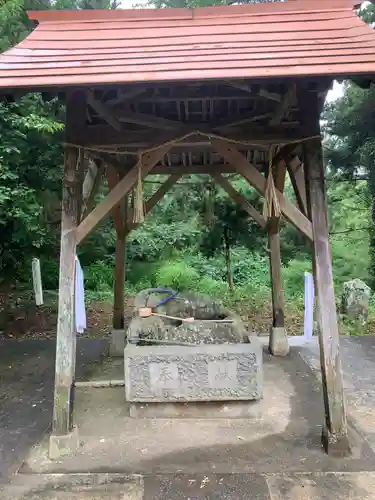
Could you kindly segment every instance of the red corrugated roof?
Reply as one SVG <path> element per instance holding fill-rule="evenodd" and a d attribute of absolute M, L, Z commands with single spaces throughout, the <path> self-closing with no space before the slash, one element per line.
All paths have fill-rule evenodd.
<path fill-rule="evenodd" d="M 16 88 L 25 87 L 32 88 L 89 84 L 108 84 L 215 79 L 296 77 L 307 75 L 316 76 L 320 75 L 345 76 L 375 73 L 375 32 L 356 15 L 352 8 L 359 0 L 290 0 L 284 3 L 272 3 L 191 9 L 177 9 L 114 11 L 45 11 L 29 13 L 29 17 L 39 22 L 37 28 L 21 43 L 0 56 L 0 87 Z"/>

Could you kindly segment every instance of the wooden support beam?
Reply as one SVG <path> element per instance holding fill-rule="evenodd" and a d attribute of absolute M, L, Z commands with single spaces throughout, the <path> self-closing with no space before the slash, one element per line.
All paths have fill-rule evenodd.
<path fill-rule="evenodd" d="M 138 178 L 138 170 L 140 166 L 142 168 L 143 176 L 145 176 L 150 172 L 157 162 L 159 162 L 172 146 L 170 144 L 161 147 L 153 152 L 143 154 L 141 158 L 136 164 L 121 180 L 104 199 L 80 224 L 77 229 L 77 243 L 79 243 L 96 227 L 129 192 L 136 183 Z"/>
<path fill-rule="evenodd" d="M 101 179 L 101 173 L 100 162 L 97 160 L 89 160 L 88 168 L 83 182 L 82 197 L 81 220 L 83 220 L 91 211 L 93 207 L 95 197 L 99 188 Z"/>
<path fill-rule="evenodd" d="M 182 175 L 199 174 L 206 174 L 208 175 L 218 173 L 235 173 L 238 171 L 231 165 L 227 163 L 223 164 L 207 164 L 185 165 L 156 165 L 153 169 L 151 175 L 169 175 L 178 174 Z M 103 159 L 107 164 L 111 164 L 125 172 L 129 171 L 130 167 L 121 163 L 115 157 L 105 153 L 98 153 L 96 157 Z M 263 164 L 256 167 L 262 168 Z"/>
<path fill-rule="evenodd" d="M 349 446 L 347 430 L 347 423 L 341 362 L 339 336 L 331 257 L 328 233 L 328 219 L 321 140 L 317 138 L 306 142 L 303 148 L 303 159 L 305 170 L 308 211 L 312 221 L 313 239 L 313 251 L 315 282 L 318 300 L 318 316 L 323 392 L 325 408 L 325 423 L 322 436 L 322 442 L 327 452 L 334 455 L 345 455 L 349 453 Z M 299 89 L 298 99 L 301 112 L 301 118 L 310 128 L 310 136 L 316 136 L 320 129 L 319 118 L 319 96 L 304 89 Z"/>
<path fill-rule="evenodd" d="M 113 329 L 120 330 L 124 328 L 125 306 L 124 302 L 125 298 L 125 284 L 126 262 L 126 236 L 117 234 L 116 242 L 115 259 L 114 286 L 114 294 L 113 317 Z"/>
<path fill-rule="evenodd" d="M 125 205 L 126 200 L 124 196 L 119 203 L 115 206 L 111 212 L 112 217 L 113 215 L 115 225 L 116 233 L 121 236 L 125 234 L 126 228 L 126 211 L 127 207 Z M 114 189 L 119 182 L 123 176 L 122 172 L 115 167 L 114 165 L 110 164 L 106 164 L 106 174 L 108 187 L 110 192 Z"/>
<path fill-rule="evenodd" d="M 269 122 L 269 126 L 275 126 L 280 123 L 292 105 L 296 98 L 296 86 L 293 82 L 289 87 L 285 95 L 282 99 L 280 103 L 277 107 L 274 115 Z"/>
<path fill-rule="evenodd" d="M 273 321 L 270 332 L 269 349 L 272 355 L 284 356 L 289 353 L 289 346 L 287 333 L 285 329 L 285 306 L 282 280 L 281 267 L 280 234 L 280 218 L 273 217 L 267 221 L 267 225 L 269 253 L 272 300 Z M 286 165 L 284 160 L 280 159 L 278 163 L 272 166 L 275 186 L 280 193 L 284 192 L 286 176 Z"/>
<path fill-rule="evenodd" d="M 278 181 L 278 170 L 277 166 L 282 159 L 286 164 L 287 168 L 295 193 L 300 211 L 307 217 L 306 193 L 305 180 L 303 165 L 296 153 L 297 148 L 301 148 L 299 144 L 287 144 L 281 148 L 274 158 L 274 171 L 276 183 L 285 181 L 285 171 L 281 174 L 284 175 L 284 181 L 282 181 L 282 176 Z"/>
<path fill-rule="evenodd" d="M 259 226 L 265 229 L 266 227 L 266 222 L 262 215 L 250 204 L 242 194 L 235 189 L 227 179 L 220 174 L 212 174 L 213 178 L 218 185 L 224 189 L 229 196 L 231 198 L 240 205 L 242 209 L 246 212 L 257 222 Z"/>
<path fill-rule="evenodd" d="M 158 189 L 150 198 L 150 199 L 146 201 L 145 208 L 145 213 L 147 216 L 154 207 L 164 196 L 178 181 L 182 176 L 182 174 L 172 174 Z M 129 221 L 127 227 L 127 235 L 131 231 L 137 228 L 139 224 L 131 221 Z"/>
<path fill-rule="evenodd" d="M 236 169 L 260 194 L 264 195 L 266 190 L 266 178 L 250 163 L 246 159 L 232 144 L 224 140 L 214 139 L 212 142 L 213 147 L 221 154 L 224 159 L 232 164 Z M 278 198 L 281 210 L 286 219 L 312 241 L 313 238 L 311 222 L 277 189 Z"/>
<path fill-rule="evenodd" d="M 157 103 L 169 104 L 182 103 L 187 101 L 192 102 L 203 102 L 205 103 L 213 101 L 220 101 L 218 102 L 227 101 L 256 101 L 262 98 L 259 94 L 251 93 L 246 94 L 245 92 L 239 91 L 227 92 L 224 94 L 211 88 L 208 93 L 202 93 L 200 94 L 188 92 L 185 88 L 178 92 L 176 91 L 171 95 L 168 96 L 159 94 L 160 93 L 154 94 L 149 93 L 132 99 L 132 103 L 140 103 L 144 104 Z M 108 101 L 111 105 L 114 104 L 114 108 L 116 111 L 123 109 L 120 98 L 119 100 L 112 99 Z M 236 87 L 232 86 L 234 90 Z M 273 94 L 272 95 L 277 96 L 277 94 Z M 280 95 L 279 97 L 278 101 L 280 101 Z"/>
<path fill-rule="evenodd" d="M 152 144 L 162 144 L 166 142 L 166 137 L 170 137 L 170 132 L 168 135 L 164 132 L 158 136 L 152 135 L 152 131 L 146 130 L 125 133 L 114 129 L 106 125 L 93 125 L 86 127 L 84 132 L 76 140 L 81 145 L 85 147 L 93 147 L 104 148 L 108 147 L 127 148 L 150 148 Z M 304 128 L 293 129 L 285 128 L 281 125 L 273 128 L 266 132 L 258 125 L 252 124 L 245 127 L 234 128 L 225 133 L 225 137 L 231 140 L 243 141 L 251 144 L 267 146 L 271 143 L 281 144 L 300 140 L 308 136 L 304 132 Z M 185 147 L 192 147 L 192 142 L 196 145 L 203 143 L 207 143 L 210 139 L 209 134 L 218 134 L 217 130 L 210 125 L 202 124 L 193 128 L 184 126 L 175 130 L 177 135 L 183 136 L 184 134 L 198 132 L 184 141 L 180 141 L 180 143 L 187 142 L 190 144 Z M 206 136 L 201 136 L 197 130 L 201 130 Z"/>
<path fill-rule="evenodd" d="M 122 131 L 122 125 L 120 121 L 114 115 L 108 107 L 99 100 L 95 98 L 94 93 L 91 89 L 87 93 L 87 101 L 90 106 L 112 127 L 117 131 L 120 132 Z"/>
<path fill-rule="evenodd" d="M 288 171 L 293 187 L 296 197 L 298 206 L 300 210 L 304 215 L 308 216 L 307 205 L 306 190 L 306 186 L 304 170 L 304 166 L 301 162 L 298 157 L 293 157 L 287 164 Z"/>
<path fill-rule="evenodd" d="M 227 83 L 235 88 L 237 88 L 243 91 L 253 95 L 258 95 L 265 98 L 273 101 L 280 102 L 282 97 L 278 94 L 269 92 L 265 89 L 262 88 L 257 91 L 257 93 L 254 92 L 254 87 L 245 83 L 241 82 L 233 81 L 228 81 Z"/>
<path fill-rule="evenodd" d="M 124 122 L 129 123 L 135 124 L 152 128 L 169 130 L 184 129 L 184 123 L 156 116 L 143 113 L 132 112 L 129 110 L 125 110 L 118 119 Z"/>
<path fill-rule="evenodd" d="M 150 114 L 133 112 L 128 109 L 122 111 L 121 116 L 116 116 L 119 121 L 157 129 L 174 130 L 179 129 L 183 132 L 184 129 L 188 131 L 191 129 L 191 126 L 182 122 L 155 116 Z M 273 117 L 272 113 L 251 116 L 247 113 L 239 117 L 235 120 L 227 118 L 221 121 L 210 124 L 201 124 L 202 128 L 208 126 L 213 130 L 224 130 L 228 128 L 237 126 L 257 121 L 268 117 L 272 118 Z M 283 109 L 289 107 L 290 101 L 284 101 L 278 106 Z M 280 124 L 282 120 L 274 122 Z M 286 95 L 285 100 L 289 97 Z"/>
<path fill-rule="evenodd" d="M 165 165 L 158 163 L 152 170 L 152 175 L 169 175 L 178 174 L 182 175 L 199 174 L 206 174 L 208 175 L 218 173 L 224 174 L 229 173 L 236 173 L 237 171 L 233 166 L 228 163 L 199 164 L 193 165 L 171 165 L 165 164 Z M 132 168 L 127 164 L 120 161 L 114 156 L 107 153 L 95 153 L 94 156 L 108 164 L 112 165 L 126 173 Z M 257 168 L 263 168 L 264 165 L 257 165 Z"/>
<path fill-rule="evenodd" d="M 116 205 L 112 212 L 114 219 L 116 234 L 115 272 L 114 273 L 114 295 L 113 318 L 113 329 L 120 330 L 124 328 L 124 296 L 125 290 L 126 241 L 126 230 L 127 208 L 128 199 L 125 196 L 118 205 Z M 110 192 L 113 190 L 120 180 L 121 176 L 115 167 L 107 164 L 106 168 L 107 181 Z"/>
<path fill-rule="evenodd" d="M 75 299 L 76 228 L 80 215 L 80 202 L 82 195 L 82 176 L 81 171 L 82 165 L 77 160 L 79 151 L 75 148 L 67 147 L 65 151 L 62 203 L 60 265 L 58 311 L 56 346 L 54 397 L 52 430 L 49 446 L 49 454 L 52 459 L 59 457 L 62 453 L 75 450 L 78 446 L 78 434 L 74 432 L 73 423 L 74 387 L 76 352 Z M 77 91 L 67 95 L 66 112 L 66 143 L 73 143 L 75 135 L 84 125 L 86 117 L 86 102 L 85 93 Z"/>

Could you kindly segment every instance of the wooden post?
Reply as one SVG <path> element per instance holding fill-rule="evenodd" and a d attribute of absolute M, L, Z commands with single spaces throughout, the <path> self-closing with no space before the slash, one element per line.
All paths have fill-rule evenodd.
<path fill-rule="evenodd" d="M 307 215 L 306 187 L 304 171 L 304 167 L 297 157 L 293 157 L 287 164 L 290 179 L 292 183 L 300 211 L 305 215 Z"/>
<path fill-rule="evenodd" d="M 82 192 L 82 176 L 80 170 L 81 166 L 78 161 L 78 152 L 76 148 L 67 147 L 65 151 L 62 203 L 60 262 L 59 291 L 56 348 L 54 399 L 52 430 L 49 446 L 49 455 L 52 460 L 75 451 L 79 445 L 77 429 L 73 425 L 74 385 L 76 353 L 76 337 L 74 311 L 75 287 L 76 228 L 79 221 Z M 66 137 L 68 143 L 74 143 L 74 137 L 77 130 L 84 124 L 86 117 L 86 101 L 84 92 L 76 91 L 67 96 L 66 111 Z"/>
<path fill-rule="evenodd" d="M 125 341 L 124 318 L 125 271 L 125 266 L 126 260 L 125 256 L 127 224 L 127 210 L 128 198 L 126 195 L 119 204 L 115 208 L 113 212 L 116 234 L 116 249 L 115 260 L 114 283 L 113 329 L 111 334 L 110 349 L 110 355 L 122 357 L 124 353 Z M 108 186 L 111 191 L 114 188 L 122 177 L 114 166 L 107 164 L 106 167 Z"/>
<path fill-rule="evenodd" d="M 268 221 L 267 225 L 269 252 L 272 304 L 272 325 L 270 330 L 269 347 L 271 354 L 281 356 L 286 356 L 289 352 L 289 346 L 287 333 L 285 329 L 284 298 L 282 282 L 281 269 L 280 234 L 280 218 L 273 218 Z M 273 166 L 273 171 L 275 186 L 282 194 L 284 189 L 286 174 L 286 164 L 282 159 L 278 164 Z"/>
<path fill-rule="evenodd" d="M 125 256 L 126 242 L 124 233 L 117 233 L 116 246 L 115 268 L 114 291 L 114 298 L 113 321 L 113 328 L 119 330 L 124 328 L 124 293 L 125 271 Z"/>
<path fill-rule="evenodd" d="M 307 141 L 304 145 L 303 150 L 306 184 L 307 204 L 313 228 L 313 266 L 315 278 L 315 285 L 318 301 L 318 315 L 323 393 L 325 409 L 325 420 L 322 437 L 323 445 L 328 453 L 341 456 L 348 454 L 350 450 L 347 432 L 347 424 L 339 343 L 339 333 L 336 309 L 330 248 L 328 234 L 328 220 L 321 141 L 320 136 Z M 319 135 L 320 131 L 319 120 L 319 104 L 318 95 L 314 92 L 308 92 L 302 89 L 299 93 L 299 105 L 301 112 L 301 120 L 304 120 L 312 137 Z"/>
<path fill-rule="evenodd" d="M 84 177 L 82 192 L 82 205 L 81 222 L 92 210 L 93 206 L 95 197 L 99 188 L 101 179 L 101 164 L 100 160 L 88 160 L 88 166 L 85 178 Z"/>

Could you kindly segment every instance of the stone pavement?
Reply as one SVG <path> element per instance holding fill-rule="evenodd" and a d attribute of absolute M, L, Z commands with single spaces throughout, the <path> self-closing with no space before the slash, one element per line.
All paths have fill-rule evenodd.
<path fill-rule="evenodd" d="M 8 356 L 2 356 L 1 381 L 1 444 L 3 480 L 0 498 L 10 500 L 63 499 L 182 500 L 241 499 L 278 500 L 284 499 L 299 500 L 336 499 L 344 500 L 375 499 L 375 456 L 374 441 L 375 383 L 371 381 L 375 366 L 375 338 L 342 338 L 343 363 L 353 455 L 344 459 L 333 459 L 322 452 L 319 440 L 323 418 L 323 407 L 318 376 L 318 349 L 315 341 L 301 347 L 293 347 L 290 357 L 283 359 L 271 357 L 265 352 L 265 398 L 248 410 L 248 418 L 227 419 L 225 413 L 219 418 L 129 419 L 129 407 L 125 404 L 123 388 L 103 389 L 78 389 L 76 411 L 82 445 L 76 456 L 50 463 L 46 454 L 47 438 L 42 439 L 26 458 L 26 450 L 33 439 L 37 440 L 49 422 L 53 377 L 53 359 L 50 347 L 31 347 L 27 357 L 22 350 L 16 355 L 17 348 L 3 346 L 2 353 L 8 349 Z M 97 378 L 103 366 L 108 370 L 108 360 L 101 366 L 91 362 L 99 358 L 105 347 L 87 343 L 81 350 L 81 366 L 90 362 L 89 377 Z M 6 485 L 4 469 L 13 472 L 23 457 L 25 462 L 19 473 Z M 19 431 L 9 440 L 2 438 L 9 428 Z M 14 367 L 16 375 L 6 370 L 6 364 Z M 10 395 L 4 400 L 7 385 L 11 387 Z M 45 410 L 41 413 L 33 410 L 37 404 Z M 20 397 L 28 403 L 26 407 L 16 399 Z M 20 441 L 17 453 L 10 450 Z M 218 415 L 216 408 L 212 407 L 213 415 Z M 16 416 L 12 423 L 11 412 Z"/>
<path fill-rule="evenodd" d="M 264 475 L 258 474 L 193 474 L 128 476 L 119 474 L 103 474 L 67 475 L 23 476 L 17 483 L 1 492 L 1 499 L 12 500 L 373 500 L 375 496 L 375 473 L 340 473 Z"/>
<path fill-rule="evenodd" d="M 43 435 L 49 427 L 52 419 L 52 409 L 54 374 L 55 340 L 0 340 L 0 483 L 6 481 L 9 475 L 16 471 L 21 465 L 28 451 Z M 106 349 L 106 342 L 101 340 L 78 339 L 77 348 L 77 376 L 89 375 L 89 371 L 93 369 L 93 363 L 99 362 Z"/>

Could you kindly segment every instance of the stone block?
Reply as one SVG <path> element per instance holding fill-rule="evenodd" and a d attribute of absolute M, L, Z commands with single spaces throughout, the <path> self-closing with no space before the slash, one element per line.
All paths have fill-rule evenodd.
<path fill-rule="evenodd" d="M 341 312 L 350 320 L 359 321 L 364 324 L 366 323 L 368 316 L 369 303 L 371 296 L 371 290 L 364 282 L 359 279 L 355 279 L 344 283 L 341 301 Z"/>
<path fill-rule="evenodd" d="M 124 352 L 125 344 L 126 333 L 125 329 L 113 329 L 111 333 L 109 351 L 109 355 L 112 357 L 122 357 Z"/>
<path fill-rule="evenodd" d="M 204 401 L 257 400 L 261 398 L 263 393 L 262 360 L 262 346 L 257 338 L 251 338 L 249 344 L 198 345 L 193 347 L 179 346 L 143 346 L 127 345 L 124 352 L 125 370 L 125 384 L 126 400 L 130 402 L 159 402 Z"/>

